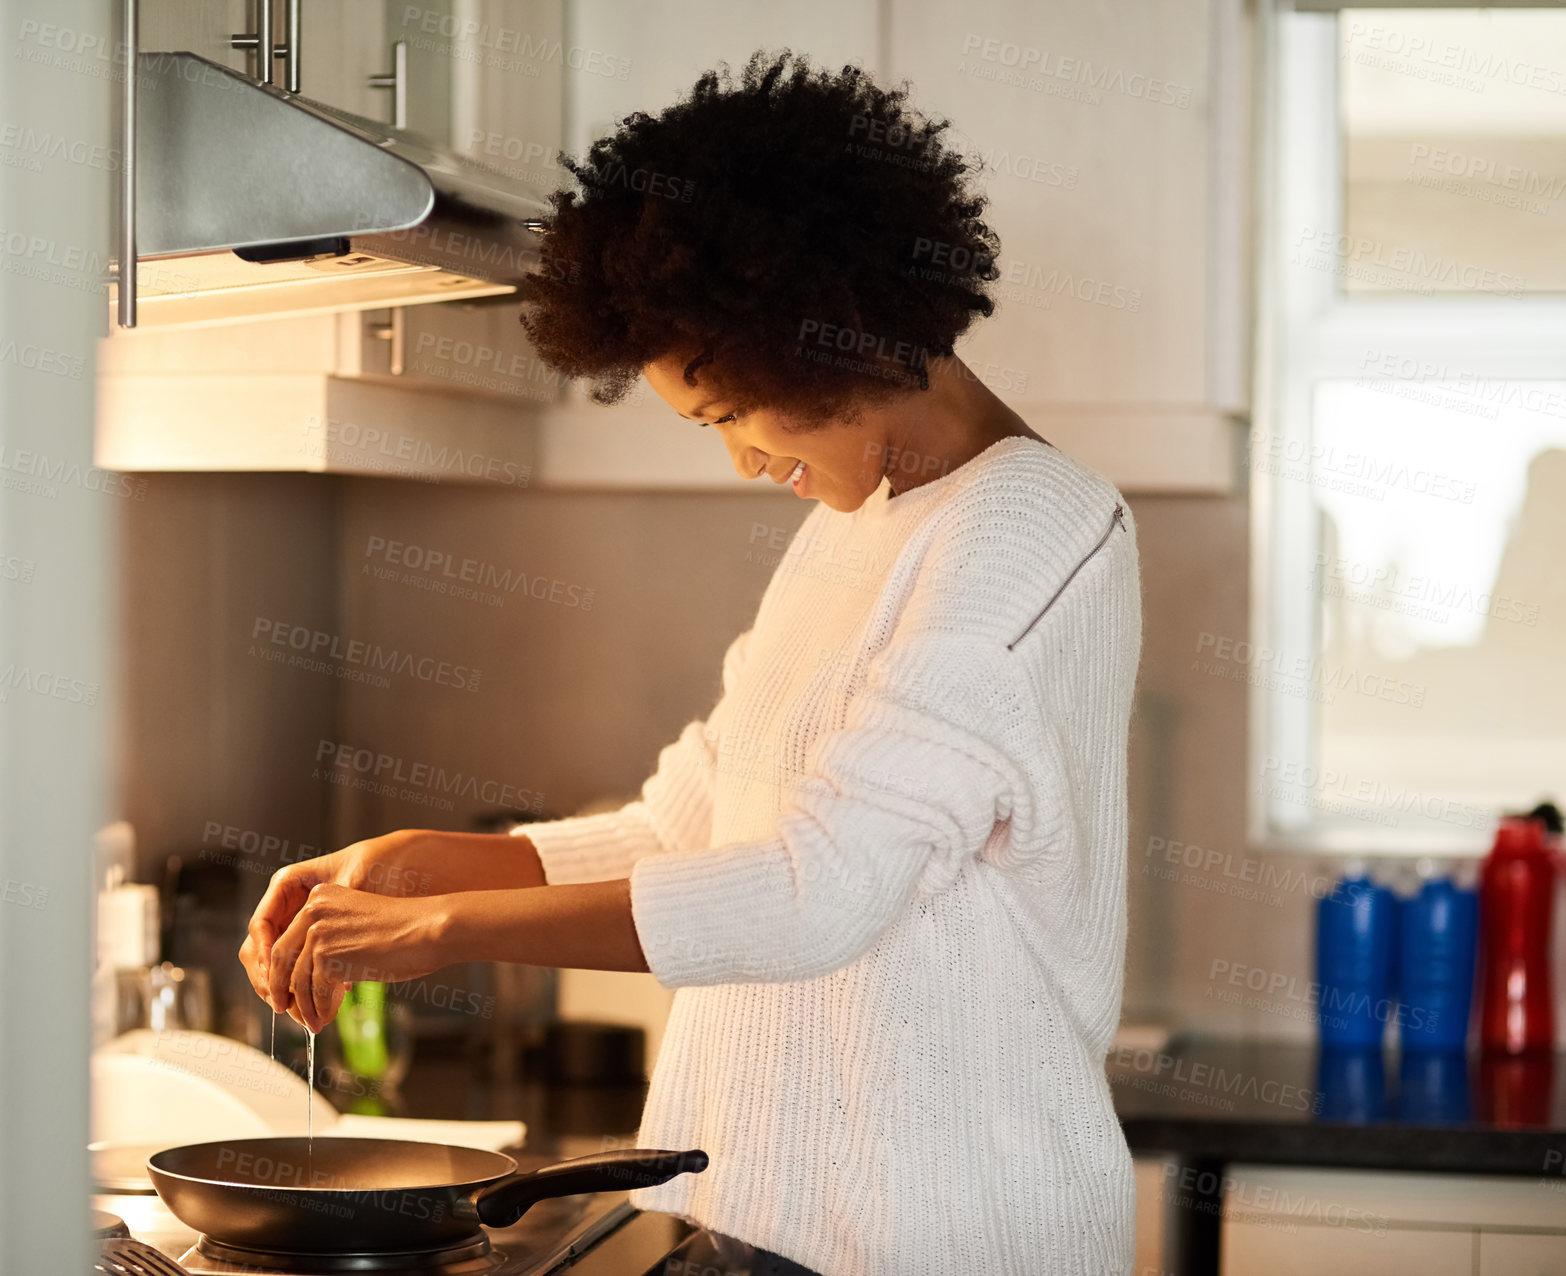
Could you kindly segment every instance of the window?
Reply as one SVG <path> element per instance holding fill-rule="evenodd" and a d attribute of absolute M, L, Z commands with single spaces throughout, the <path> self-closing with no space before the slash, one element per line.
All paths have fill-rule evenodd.
<path fill-rule="evenodd" d="M 1379 853 L 1471 853 L 1484 850 L 1496 814 L 1566 794 L 1566 9 L 1540 7 L 1514 10 L 1385 8 L 1273 13 L 1264 27 L 1270 76 L 1259 386 L 1251 450 L 1253 509 L 1253 643 L 1244 654 L 1252 689 L 1251 834 L 1262 845 Z"/>

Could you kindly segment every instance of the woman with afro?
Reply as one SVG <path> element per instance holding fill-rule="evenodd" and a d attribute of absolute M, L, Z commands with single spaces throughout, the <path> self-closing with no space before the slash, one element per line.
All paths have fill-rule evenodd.
<path fill-rule="evenodd" d="M 1142 633 L 1134 520 L 1114 485 L 1044 441 L 953 353 L 976 316 L 990 316 L 999 245 L 946 130 L 850 65 L 831 75 L 786 52 L 701 77 L 688 96 L 655 117 L 635 112 L 568 167 L 577 189 L 555 192 L 520 320 L 542 359 L 613 404 L 643 376 L 675 412 L 720 438 L 740 475 L 785 483 L 813 506 L 778 564 L 751 626 L 727 647 L 716 705 L 663 750 L 638 799 L 617 810 L 525 826 L 525 837 L 404 829 L 280 871 L 257 910 L 241 956 L 260 995 L 313 1030 L 330 1020 L 353 978 L 405 979 L 466 959 L 647 972 L 677 991 L 643 1115 L 641 1145 L 707 1151 L 709 1168 L 633 1194 L 635 1205 L 680 1215 L 756 1255 L 756 1270 L 875 1276 L 947 1273 L 1102 1276 L 1131 1270 L 1134 1202 L 1130 1159 L 1103 1070 L 1120 1009 L 1126 929 L 1127 734 Z"/>

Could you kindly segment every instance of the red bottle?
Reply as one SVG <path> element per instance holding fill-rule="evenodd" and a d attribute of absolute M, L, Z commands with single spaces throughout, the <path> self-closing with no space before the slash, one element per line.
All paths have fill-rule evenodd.
<path fill-rule="evenodd" d="M 1495 843 L 1480 872 L 1480 947 L 1481 1015 L 1480 1043 L 1483 1050 L 1515 1055 L 1553 1049 L 1554 1031 L 1549 959 L 1551 919 L 1555 887 L 1556 855 L 1547 841 L 1544 823 L 1526 817 L 1504 817 L 1498 826 Z"/>

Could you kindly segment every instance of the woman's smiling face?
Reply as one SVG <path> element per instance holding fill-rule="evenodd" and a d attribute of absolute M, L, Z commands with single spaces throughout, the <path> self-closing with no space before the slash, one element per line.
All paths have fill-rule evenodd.
<path fill-rule="evenodd" d="M 795 423 L 775 411 L 734 399 L 703 380 L 704 367 L 695 373 L 696 386 L 688 385 L 683 375 L 690 358 L 667 356 L 643 367 L 644 376 L 655 391 L 681 415 L 714 428 L 726 444 L 736 471 L 747 480 L 765 475 L 777 484 L 793 481 L 797 496 L 817 499 L 837 511 L 852 512 L 878 488 L 887 463 L 888 450 L 883 428 L 870 417 L 857 424 L 834 420 L 815 428 L 788 428 Z"/>

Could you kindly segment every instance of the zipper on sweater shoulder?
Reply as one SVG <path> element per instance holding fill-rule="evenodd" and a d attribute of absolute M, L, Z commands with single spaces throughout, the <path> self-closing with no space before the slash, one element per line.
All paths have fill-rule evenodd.
<path fill-rule="evenodd" d="M 1117 503 L 1110 517 L 1109 523 L 1100 539 L 1076 565 L 1039 612 L 1017 638 L 1007 645 L 1007 649 L 1011 650 L 1026 637 L 1054 604 L 1076 576 L 1086 565 L 1108 542 L 1116 526 L 1125 531 L 1123 506 Z"/>

